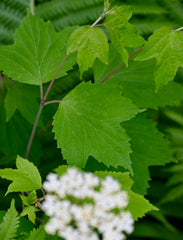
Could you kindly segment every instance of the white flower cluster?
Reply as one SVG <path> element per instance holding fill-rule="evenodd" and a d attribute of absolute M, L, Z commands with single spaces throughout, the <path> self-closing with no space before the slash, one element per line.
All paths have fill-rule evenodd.
<path fill-rule="evenodd" d="M 124 209 L 128 204 L 128 197 L 127 192 L 121 190 L 121 186 L 118 181 L 114 179 L 110 176 L 106 176 L 105 180 L 100 180 L 98 177 L 91 173 L 83 173 L 75 168 L 69 168 L 67 172 L 59 178 L 54 173 L 50 173 L 47 177 L 47 181 L 44 182 L 43 187 L 48 192 L 42 205 L 42 209 L 47 215 L 51 217 L 45 228 L 49 234 L 54 234 L 57 232 L 59 236 L 67 240 L 98 240 L 102 238 L 104 240 L 121 240 L 125 239 L 124 231 L 129 234 L 133 232 L 133 225 L 134 221 L 129 211 L 125 211 Z"/>

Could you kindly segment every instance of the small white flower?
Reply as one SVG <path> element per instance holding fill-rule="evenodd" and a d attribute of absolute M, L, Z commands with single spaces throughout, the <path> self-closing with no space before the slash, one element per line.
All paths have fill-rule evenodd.
<path fill-rule="evenodd" d="M 126 191 L 121 191 L 121 186 L 118 181 L 110 176 L 107 176 L 104 180 L 100 180 L 98 177 L 91 173 L 83 173 L 75 168 L 70 168 L 64 175 L 58 178 L 57 175 L 52 173 L 47 176 L 47 180 L 43 185 L 47 193 L 45 200 L 42 205 L 43 210 L 50 218 L 49 222 L 46 224 L 45 229 L 49 234 L 54 234 L 58 233 L 58 235 L 66 240 L 100 240 L 96 230 L 101 234 L 102 234 L 103 240 L 122 240 L 126 238 L 123 232 L 130 233 L 133 231 L 133 227 L 134 221 L 129 211 L 125 211 L 124 209 L 128 204 L 128 195 Z M 118 208 L 118 214 L 116 214 L 112 211 Z"/>

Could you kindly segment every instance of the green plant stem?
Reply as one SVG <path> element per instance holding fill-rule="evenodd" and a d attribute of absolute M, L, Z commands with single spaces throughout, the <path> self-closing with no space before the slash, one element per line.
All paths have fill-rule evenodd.
<path fill-rule="evenodd" d="M 123 62 L 121 63 L 114 69 L 103 79 L 102 78 L 101 82 L 104 82 L 111 76 L 120 68 L 126 63 Z M 135 55 L 139 53 L 143 48 L 141 48 L 139 49 L 133 53 L 129 56 L 128 60 L 132 59 Z"/>
<path fill-rule="evenodd" d="M 31 15 L 35 15 L 35 0 L 30 0 L 30 12 L 33 14 Z"/>
<path fill-rule="evenodd" d="M 26 151 L 25 158 L 26 159 L 27 159 L 29 154 L 32 143 L 35 133 L 36 129 L 39 119 L 43 106 L 41 103 L 40 106 L 38 110 L 36 118 L 34 124 L 31 134 L 31 136 L 30 136 Z"/>

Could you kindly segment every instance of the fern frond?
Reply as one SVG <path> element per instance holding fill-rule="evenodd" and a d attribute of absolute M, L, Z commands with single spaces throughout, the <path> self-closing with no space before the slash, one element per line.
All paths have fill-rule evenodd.
<path fill-rule="evenodd" d="M 13 33 L 14 31 L 7 28 L 2 25 L 0 25 L 0 45 L 11 44 L 13 43 Z"/>
<path fill-rule="evenodd" d="M 132 19 L 132 23 L 136 26 L 141 33 L 142 34 L 148 34 L 161 27 L 165 26 L 170 27 L 175 29 L 183 25 L 181 23 L 183 20 L 183 6 L 181 2 L 181 0 L 168 0 L 170 1 L 164 0 L 160 1 L 156 0 L 150 0 L 146 1 L 140 0 L 128 0 L 127 3 L 133 6 L 133 10 L 134 14 Z"/>
<path fill-rule="evenodd" d="M 12 240 L 15 236 L 16 238 L 16 232 L 19 225 L 19 219 L 18 214 L 15 208 L 15 203 L 14 198 L 11 203 L 11 205 L 3 219 L 3 221 L 0 225 L 0 236 L 2 240 Z"/>
<path fill-rule="evenodd" d="M 83 9 L 77 12 L 72 12 L 69 14 L 60 18 L 53 20 L 52 23 L 56 30 L 58 31 L 68 26 L 77 25 L 89 24 L 96 20 L 97 19 L 101 13 L 101 9 L 102 10 L 100 6 L 95 6 L 89 8 Z"/>
<path fill-rule="evenodd" d="M 143 0 L 131 0 L 127 2 L 129 3 L 128 4 L 132 6 L 133 6 L 133 10 L 135 14 L 141 14 L 145 15 L 154 14 L 159 14 L 159 15 L 163 14 L 167 12 L 166 9 L 159 5 L 159 3 L 155 0 L 149 0 L 146 2 Z"/>
<path fill-rule="evenodd" d="M 151 17 L 147 18 L 146 18 L 144 22 L 144 20 L 139 18 L 140 19 L 133 19 L 132 23 L 133 23 L 141 34 L 149 34 L 151 33 L 155 30 L 161 28 L 163 26 L 172 27 L 170 28 L 175 28 L 175 24 L 168 20 L 164 18 L 159 18 L 155 19 Z"/>
<path fill-rule="evenodd" d="M 6 5 L 13 9 L 17 9 L 19 12 L 23 12 L 25 15 L 27 11 L 27 8 L 29 8 L 30 2 L 30 0 L 5 0 L 4 3 L 5 1 Z"/>
<path fill-rule="evenodd" d="M 29 7 L 30 0 L 1 0 L 0 5 L 0 45 L 2 45 L 9 44 L 13 42 L 13 33 L 16 27 L 18 27 L 23 18 L 26 14 L 27 10 L 28 5 Z"/>
<path fill-rule="evenodd" d="M 30 235 L 27 240 L 40 240 L 38 239 L 43 240 L 45 239 L 46 232 L 44 231 L 44 227 L 42 226 L 38 227 L 40 228 L 35 229 L 35 228 L 31 231 Z"/>
<path fill-rule="evenodd" d="M 19 24 L 23 16 L 21 15 L 23 14 L 18 11 L 15 11 L 15 9 L 11 9 L 10 7 L 5 5 L 4 3 L 0 3 L 0 18 L 1 24 L 2 24 L 8 28 L 12 29 L 13 28 L 17 27 Z"/>
<path fill-rule="evenodd" d="M 172 21 L 176 21 L 178 23 L 179 21 L 179 23 L 182 27 L 183 17 L 183 3 L 182 5 L 181 1 L 177 0 L 173 0 L 165 1 L 165 0 L 161 2 L 163 3 L 164 1 L 164 5 L 166 1 L 166 5 L 165 5 L 169 13 L 169 15 L 172 20 Z"/>
<path fill-rule="evenodd" d="M 86 24 L 93 21 L 100 15 L 103 10 L 103 0 L 61 0 L 63 1 L 57 0 L 52 0 L 54 1 L 43 3 L 44 4 L 39 4 L 36 9 L 36 14 L 45 19 L 46 20 L 50 20 L 53 24 L 57 30 L 59 30 L 66 26 L 82 24 Z"/>

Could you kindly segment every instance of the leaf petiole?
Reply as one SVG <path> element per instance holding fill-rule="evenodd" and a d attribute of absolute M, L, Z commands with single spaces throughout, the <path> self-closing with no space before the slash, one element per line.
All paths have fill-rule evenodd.
<path fill-rule="evenodd" d="M 62 100 L 55 100 L 47 102 L 46 101 L 48 95 L 55 80 L 59 72 L 69 55 L 70 54 L 67 54 L 62 61 L 53 77 L 50 83 L 44 96 L 43 95 L 43 87 L 41 82 L 40 89 L 40 93 L 41 97 L 40 106 L 38 110 L 37 114 L 32 131 L 29 140 L 26 151 L 25 158 L 26 159 L 27 159 L 29 154 L 30 150 L 33 140 L 37 126 L 39 119 L 43 106 L 51 103 L 60 101 Z"/>
<path fill-rule="evenodd" d="M 174 30 L 175 31 L 179 31 L 183 30 L 183 26 L 179 28 Z"/>
<path fill-rule="evenodd" d="M 100 20 L 105 17 L 105 15 L 109 12 L 103 12 L 99 17 L 90 27 L 90 28 L 95 27 Z"/>

